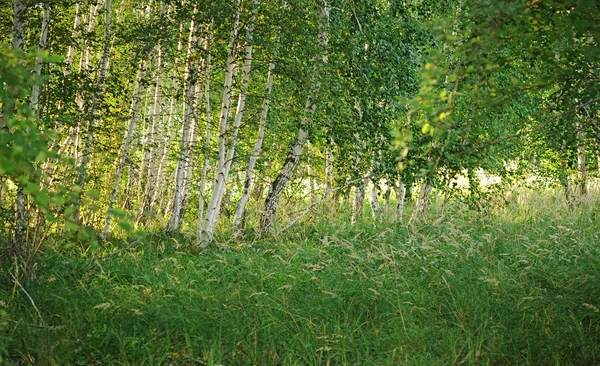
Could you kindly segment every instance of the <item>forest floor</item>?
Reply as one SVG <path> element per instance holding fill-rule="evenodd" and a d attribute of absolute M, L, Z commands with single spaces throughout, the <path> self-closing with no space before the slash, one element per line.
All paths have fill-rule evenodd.
<path fill-rule="evenodd" d="M 149 235 L 128 250 L 85 266 L 93 254 L 83 249 L 45 248 L 32 275 L 22 279 L 18 287 L 4 269 L 0 274 L 0 358 L 5 364 L 68 365 L 129 364 L 168 365 L 381 365 L 528 364 L 587 365 L 600 364 L 600 201 L 595 199 L 567 211 L 558 196 L 536 196 L 530 192 L 510 199 L 504 206 L 475 211 L 462 204 L 450 204 L 440 220 L 433 209 L 428 223 L 417 223 L 409 228 L 383 222 L 346 223 L 324 220 L 296 225 L 285 234 L 262 240 L 249 238 L 201 251 L 181 237 Z M 126 241 L 115 241 L 100 250 L 105 254 L 126 246 Z"/>

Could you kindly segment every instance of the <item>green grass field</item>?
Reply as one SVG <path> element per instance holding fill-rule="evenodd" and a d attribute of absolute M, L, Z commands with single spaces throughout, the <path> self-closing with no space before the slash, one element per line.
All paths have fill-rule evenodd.
<path fill-rule="evenodd" d="M 477 212 L 457 203 L 446 208 L 444 219 L 436 221 L 435 209 L 428 223 L 417 223 L 411 229 L 383 222 L 365 222 L 352 226 L 341 221 L 304 222 L 280 236 L 262 240 L 248 238 L 199 252 L 182 237 L 147 236 L 129 250 L 80 269 L 90 258 L 91 253 L 79 248 L 46 250 L 32 276 L 22 280 L 20 289 L 4 270 L 0 276 L 0 354 L 5 364 L 66 365 L 443 365 L 587 365 L 600 364 L 600 213 L 598 204 L 586 203 L 569 212 L 553 197 L 539 197 L 526 192 L 503 208 Z M 113 252 L 128 243 L 115 241 L 94 255 Z M 40 311 L 40 318 L 25 291 Z"/>

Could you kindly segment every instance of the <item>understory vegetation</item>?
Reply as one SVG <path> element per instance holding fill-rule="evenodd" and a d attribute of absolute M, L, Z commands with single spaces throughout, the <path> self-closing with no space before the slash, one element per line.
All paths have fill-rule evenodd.
<path fill-rule="evenodd" d="M 352 226 L 343 211 L 318 214 L 329 219 L 308 220 L 281 235 L 265 239 L 248 237 L 202 250 L 182 235 L 144 234 L 126 241 L 115 240 L 94 251 L 59 238 L 40 256 L 34 275 L 16 285 L 5 271 L 0 276 L 0 295 L 1 332 L 0 353 L 7 364 L 49 364 L 294 365 L 331 365 L 536 364 L 591 365 L 600 362 L 600 283 L 599 210 L 597 189 L 593 188 L 585 201 L 568 211 L 561 193 L 519 188 L 505 201 L 490 201 L 484 210 L 453 202 L 442 208 L 437 201 L 430 210 L 427 224 L 419 221 L 408 227 L 381 220 L 365 219 Z"/>

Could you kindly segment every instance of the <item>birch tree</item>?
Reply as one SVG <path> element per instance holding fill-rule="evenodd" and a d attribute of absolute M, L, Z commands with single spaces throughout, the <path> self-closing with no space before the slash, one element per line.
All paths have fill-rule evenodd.
<path fill-rule="evenodd" d="M 139 111 L 142 100 L 142 95 L 144 91 L 144 81 L 146 70 L 147 60 L 142 59 L 139 64 L 137 82 L 137 86 L 134 95 L 131 108 L 131 115 L 125 137 L 124 143 L 113 186 L 109 199 L 104 228 L 102 232 L 102 237 L 106 238 L 109 232 L 113 213 L 112 212 L 116 198 L 122 173 L 128 156 Z"/>
<path fill-rule="evenodd" d="M 276 213 L 279 200 L 284 190 L 290 181 L 297 166 L 303 150 L 308 140 L 309 133 L 316 108 L 316 98 L 320 88 L 320 69 L 327 61 L 327 55 L 326 51 L 329 38 L 329 18 L 330 8 L 326 0 L 323 0 L 319 10 L 319 30 L 318 41 L 320 49 L 314 64 L 312 74 L 309 83 L 310 86 L 299 128 L 297 132 L 296 137 L 290 149 L 286 159 L 277 177 L 273 182 L 265 200 L 264 206 L 260 222 L 260 230 L 264 235 L 271 230 Z"/>
<path fill-rule="evenodd" d="M 181 147 L 176 171 L 175 182 L 175 188 L 173 204 L 171 211 L 168 227 L 168 231 L 173 231 L 178 230 L 181 224 L 182 216 L 181 217 L 184 201 L 184 193 L 186 182 L 186 174 L 188 165 L 192 162 L 188 160 L 193 142 L 192 138 L 195 137 L 193 121 L 194 105 L 194 82 L 191 77 L 194 60 L 192 60 L 192 55 L 196 52 L 197 42 L 197 26 L 198 4 L 195 4 L 190 27 L 185 65 L 183 88 L 184 89 L 183 104 L 183 124 L 182 129 L 183 133 Z"/>
<path fill-rule="evenodd" d="M 278 28 L 275 45 L 275 51 L 269 63 L 267 75 L 267 82 L 265 94 L 262 103 L 258 132 L 256 141 L 253 148 L 249 159 L 243 184 L 243 190 L 242 195 L 238 201 L 234 215 L 233 224 L 235 235 L 240 236 L 241 234 L 243 220 L 246 205 L 249 199 L 252 187 L 254 171 L 263 143 L 269 108 L 271 101 L 271 95 L 273 84 L 275 65 L 275 59 L 280 38 L 279 34 L 280 30 Z"/>
<path fill-rule="evenodd" d="M 208 204 L 203 224 L 198 227 L 198 239 L 201 246 L 207 246 L 213 239 L 215 227 L 218 219 L 222 201 L 225 191 L 225 186 L 233 160 L 240 126 L 244 111 L 250 74 L 252 65 L 253 35 L 256 9 L 255 8 L 247 26 L 247 40 L 240 91 L 229 143 L 229 149 L 226 145 L 228 116 L 231 100 L 231 92 L 235 60 L 236 46 L 240 14 L 240 3 L 236 1 L 234 19 L 228 49 L 224 87 L 220 118 L 218 142 L 218 169 L 215 174 L 211 198 Z"/>
<path fill-rule="evenodd" d="M 104 84 L 108 69 L 109 57 L 111 42 L 111 0 L 105 0 L 105 19 L 104 38 L 102 52 L 100 60 L 99 69 L 92 99 L 91 108 L 87 127 L 85 144 L 81 161 L 77 169 L 78 170 L 76 184 L 83 190 L 87 176 L 87 171 L 92 149 L 94 137 L 94 131 L 99 115 L 99 109 L 104 88 Z M 80 206 L 80 196 L 75 203 L 75 217 L 77 221 L 79 220 Z"/>

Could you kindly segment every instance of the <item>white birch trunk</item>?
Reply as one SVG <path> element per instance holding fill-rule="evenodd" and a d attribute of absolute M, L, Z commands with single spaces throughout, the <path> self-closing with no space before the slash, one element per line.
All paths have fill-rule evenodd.
<path fill-rule="evenodd" d="M 578 182 L 577 189 L 579 196 L 584 197 L 587 193 L 587 176 L 586 161 L 585 136 L 583 124 L 579 122 L 577 124 L 578 154 L 577 160 L 578 166 Z"/>
<path fill-rule="evenodd" d="M 371 179 L 372 188 L 370 194 L 369 201 L 371 208 L 373 218 L 379 218 L 381 215 L 381 206 L 379 202 L 379 184 L 378 180 L 374 179 Z"/>
<path fill-rule="evenodd" d="M 140 212 L 141 216 L 145 215 L 150 209 L 150 205 L 155 189 L 157 189 L 157 183 L 156 179 L 158 174 L 158 152 L 160 145 L 157 137 L 160 123 L 161 111 L 162 78 L 162 60 L 163 52 L 162 47 L 159 43 L 156 69 L 155 84 L 152 111 L 152 120 L 148 138 L 149 142 L 147 146 L 147 160 L 148 170 L 143 201 Z"/>
<path fill-rule="evenodd" d="M 353 224 L 355 224 L 360 216 L 362 215 L 364 202 L 365 194 L 366 179 L 362 179 L 358 185 L 354 187 L 354 197 L 352 213 L 351 222 Z"/>
<path fill-rule="evenodd" d="M 109 199 L 105 222 L 103 231 L 101 235 L 104 240 L 109 233 L 112 216 L 112 212 L 118 191 L 120 180 L 129 152 L 135 125 L 142 100 L 142 96 L 144 89 L 144 81 L 146 64 L 146 60 L 141 60 L 138 71 L 138 79 L 136 91 L 132 102 L 131 115 L 123 147 L 112 190 Z"/>
<path fill-rule="evenodd" d="M 204 216 L 204 211 L 206 204 L 205 193 L 208 169 L 210 164 L 210 153 L 211 131 L 211 109 L 210 94 L 211 72 L 211 56 L 209 51 L 212 40 L 212 34 L 213 20 L 209 25 L 205 45 L 206 60 L 205 69 L 205 91 L 204 89 L 205 100 L 206 125 L 205 136 L 204 157 L 201 180 L 200 187 L 199 208 L 197 226 L 197 235 L 199 236 L 202 230 L 202 224 Z"/>
<path fill-rule="evenodd" d="M 63 73 L 64 77 L 69 76 L 72 70 L 75 52 L 75 40 L 79 35 L 79 24 L 81 20 L 82 6 L 83 0 L 77 0 L 76 9 L 73 28 L 71 37 L 71 41 L 68 49 L 67 56 L 65 60 L 65 65 Z"/>
<path fill-rule="evenodd" d="M 327 140 L 326 152 L 325 157 L 325 164 L 326 186 L 326 190 L 329 191 L 333 188 L 333 182 L 334 160 L 334 148 L 335 142 L 330 136 Z"/>
<path fill-rule="evenodd" d="M 167 171 L 168 156 L 171 149 L 172 143 L 174 136 L 174 116 L 176 112 L 176 99 L 174 95 L 171 95 L 170 100 L 170 104 L 167 116 L 166 126 L 166 134 L 162 148 L 162 152 L 159 160 L 157 172 L 156 186 L 150 203 L 148 209 L 150 210 L 157 205 L 161 196 L 167 195 L 168 188 Z M 172 78 L 171 90 L 177 91 L 178 89 L 177 66 L 179 66 L 178 57 L 175 62 L 175 66 Z M 184 32 L 183 23 L 180 23 L 177 51 L 177 55 L 181 54 L 181 50 L 183 49 L 183 36 Z"/>
<path fill-rule="evenodd" d="M 225 80 L 222 106 L 221 110 L 219 132 L 219 163 L 212 189 L 211 199 L 208 204 L 203 226 L 199 233 L 198 239 L 201 246 L 206 246 L 213 240 L 215 227 L 218 220 L 222 201 L 225 191 L 225 186 L 234 156 L 237 142 L 237 137 L 244 111 L 252 62 L 253 40 L 254 23 L 256 14 L 254 12 L 247 27 L 247 41 L 240 92 L 236 109 L 230 142 L 230 148 L 226 149 L 225 142 L 227 127 L 227 116 L 229 108 L 231 96 L 231 87 L 235 60 L 234 60 L 240 13 L 240 5 L 238 1 L 236 8 L 236 12 L 229 45 L 226 75 Z"/>
<path fill-rule="evenodd" d="M 265 234 L 271 230 L 276 213 L 280 197 L 292 177 L 294 171 L 298 164 L 301 155 L 305 145 L 308 140 L 308 130 L 311 126 L 316 107 L 314 100 L 320 88 L 320 82 L 319 77 L 321 65 L 327 63 L 327 54 L 326 49 L 328 44 L 329 34 L 329 15 L 330 7 L 325 0 L 320 10 L 319 29 L 319 44 L 321 48 L 321 56 L 317 57 L 311 77 L 311 88 L 304 108 L 304 112 L 296 138 L 289 152 L 282 168 L 279 174 L 273 183 L 266 198 L 260 222 L 260 233 Z"/>
<path fill-rule="evenodd" d="M 195 51 L 196 41 L 196 17 L 198 13 L 198 3 L 194 8 L 194 13 L 190 27 L 184 75 L 184 105 L 182 146 L 180 151 L 175 178 L 175 188 L 172 211 L 168 226 L 169 231 L 180 230 L 182 206 L 184 200 L 185 178 L 188 163 L 187 159 L 189 154 L 188 150 L 190 149 L 192 132 L 190 127 L 192 123 L 193 111 L 194 90 L 193 83 L 190 77 L 193 62 L 192 55 Z"/>
<path fill-rule="evenodd" d="M 390 207 L 390 202 L 391 198 L 392 188 L 389 183 L 390 182 L 386 180 L 386 187 L 384 191 L 383 198 L 384 200 L 382 212 L 385 218 L 389 217 L 390 211 L 389 213 Z"/>
<path fill-rule="evenodd" d="M 426 216 L 429 206 L 430 196 L 433 186 L 427 182 L 426 178 L 421 186 L 420 193 L 414 208 L 413 212 L 409 221 L 409 226 L 415 220 L 420 217 Z"/>
<path fill-rule="evenodd" d="M 94 130 L 98 116 L 98 112 L 100 101 L 104 88 L 104 83 L 108 69 L 111 35 L 111 0 L 105 0 L 105 25 L 103 46 L 95 89 L 92 100 L 90 115 L 87 127 L 85 144 L 80 164 L 78 168 L 77 185 L 83 188 L 87 177 L 87 169 L 90 158 L 93 142 Z M 76 204 L 76 219 L 79 219 L 80 200 L 78 197 Z"/>
<path fill-rule="evenodd" d="M 191 183 L 194 157 L 194 150 L 197 137 L 197 132 L 199 124 L 199 118 L 197 111 L 199 110 L 202 97 L 201 90 L 201 84 L 197 82 L 194 87 L 193 97 L 192 118 L 190 126 L 190 143 L 187 151 L 185 177 L 184 181 L 183 196 L 181 207 L 180 220 L 182 220 L 186 213 L 190 187 Z"/>
<path fill-rule="evenodd" d="M 47 2 L 44 5 L 44 12 L 42 25 L 40 39 L 38 46 L 38 52 L 44 51 L 46 49 L 48 30 L 49 23 L 50 17 L 50 6 Z M 35 84 L 32 88 L 32 92 L 30 98 L 30 106 L 33 113 L 37 115 L 38 103 L 41 89 L 41 85 Z M 35 67 L 33 74 L 38 77 L 41 77 L 41 72 L 43 61 L 41 57 L 36 57 Z"/>
<path fill-rule="evenodd" d="M 312 167 L 311 159 L 312 153 L 312 145 L 309 140 L 308 142 L 307 140 L 307 170 L 306 170 L 308 178 L 309 188 L 309 192 L 310 200 L 311 204 L 315 202 L 317 198 L 316 197 L 316 189 L 315 178 L 313 174 Z"/>
<path fill-rule="evenodd" d="M 262 147 L 267 119 L 274 76 L 275 62 L 274 58 L 271 58 L 267 76 L 267 85 L 265 95 L 263 99 L 259 124 L 259 128 L 256 142 L 255 142 L 248 164 L 244 181 L 242 196 L 238 202 L 234 216 L 233 224 L 236 236 L 241 235 L 242 225 L 245 207 L 249 199 L 253 181 L 253 175 L 257 160 Z M 275 47 L 278 47 L 278 41 Z M 279 39 L 279 34 L 276 38 Z"/>
<path fill-rule="evenodd" d="M 596 154 L 597 162 L 597 166 L 599 177 L 600 175 L 600 148 L 599 150 Z"/>
<path fill-rule="evenodd" d="M 28 7 L 27 0 L 12 0 L 13 21 L 12 24 L 12 39 L 11 43 L 13 49 L 18 50 L 22 50 L 24 45 L 24 31 L 26 16 L 27 9 Z"/>
<path fill-rule="evenodd" d="M 72 139 L 74 144 L 73 149 L 73 157 L 75 162 L 75 166 L 82 166 L 82 154 L 81 150 L 82 138 L 82 123 L 79 119 L 77 125 L 70 131 L 74 136 Z M 79 74 L 84 76 L 84 80 L 88 75 L 89 67 L 89 51 L 90 47 L 88 37 L 83 37 L 83 45 L 80 57 L 79 68 Z M 86 34 L 90 34 L 93 32 L 97 22 L 98 11 L 101 6 L 103 0 L 97 0 L 96 4 L 90 4 L 86 27 Z M 75 102 L 78 107 L 81 116 L 85 115 L 84 104 L 85 97 L 82 92 L 84 86 L 82 83 L 75 97 Z"/>
<path fill-rule="evenodd" d="M 405 185 L 400 181 L 395 187 L 397 203 L 396 204 L 396 208 L 397 222 L 401 224 L 405 223 L 404 222 L 404 217 L 403 219 L 404 214 L 405 198 L 406 194 Z"/>

